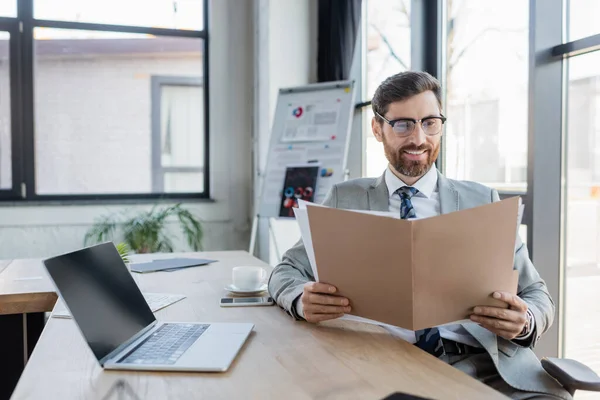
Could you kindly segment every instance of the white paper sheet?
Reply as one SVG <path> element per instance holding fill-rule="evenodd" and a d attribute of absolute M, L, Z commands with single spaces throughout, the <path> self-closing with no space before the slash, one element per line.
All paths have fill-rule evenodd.
<path fill-rule="evenodd" d="M 519 198 L 519 207 L 518 211 L 517 228 L 517 234 L 518 236 L 519 229 L 522 222 L 522 220 L 524 212 L 524 207 L 526 207 L 522 204 L 522 200 L 523 199 Z"/>
<path fill-rule="evenodd" d="M 313 245 L 312 244 L 312 239 L 309 225 L 308 216 L 306 208 L 294 208 L 294 213 L 300 229 L 301 235 L 307 254 L 315 281 L 319 282 Z"/>
<path fill-rule="evenodd" d="M 181 294 L 155 293 L 142 293 L 151 310 L 155 312 L 159 310 L 177 302 L 187 297 Z M 57 318 L 62 318 L 69 319 L 73 317 L 66 307 L 63 300 L 59 298 L 59 301 L 52 313 L 52 317 Z"/>

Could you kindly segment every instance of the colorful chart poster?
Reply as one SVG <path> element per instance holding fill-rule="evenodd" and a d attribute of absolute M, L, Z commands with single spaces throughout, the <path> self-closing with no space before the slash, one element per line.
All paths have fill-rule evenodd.
<path fill-rule="evenodd" d="M 282 218 L 294 215 L 292 210 L 282 209 L 285 199 L 283 188 L 289 177 L 288 167 L 307 165 L 319 165 L 318 169 L 312 168 L 311 173 L 317 176 L 311 181 L 313 202 L 321 203 L 334 184 L 341 182 L 346 178 L 346 162 L 350 139 L 351 123 L 355 108 L 353 83 L 348 81 L 313 84 L 301 87 L 285 89 L 279 91 L 265 168 L 261 173 L 261 198 L 257 214 L 261 217 Z"/>
<path fill-rule="evenodd" d="M 298 208 L 298 201 L 302 200 L 310 202 L 314 202 L 314 197 L 317 180 L 320 169 L 318 165 L 305 165 L 303 166 L 290 166 L 286 168 L 285 180 L 282 190 L 281 201 L 279 213 L 279 217 L 286 218 L 294 218 L 294 208 Z"/>

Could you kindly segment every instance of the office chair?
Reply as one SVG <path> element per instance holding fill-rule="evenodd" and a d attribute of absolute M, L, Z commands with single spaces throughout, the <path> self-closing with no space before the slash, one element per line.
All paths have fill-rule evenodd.
<path fill-rule="evenodd" d="M 587 366 L 577 361 L 570 359 L 551 358 L 545 357 L 541 360 L 542 367 L 567 390 L 573 396 L 576 390 L 595 391 L 600 392 L 600 376 Z"/>

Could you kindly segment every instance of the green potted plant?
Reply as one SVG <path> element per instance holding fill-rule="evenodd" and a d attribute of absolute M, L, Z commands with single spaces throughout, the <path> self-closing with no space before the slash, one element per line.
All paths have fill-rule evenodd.
<path fill-rule="evenodd" d="M 172 217 L 177 219 L 185 239 L 192 250 L 197 251 L 202 250 L 203 230 L 200 221 L 189 212 L 179 204 L 161 209 L 156 205 L 149 211 L 144 211 L 132 216 L 128 216 L 124 213 L 113 214 L 101 217 L 87 232 L 84 240 L 85 246 L 92 244 L 110 241 L 117 243 L 122 243 L 120 253 L 122 257 L 127 257 L 130 250 L 137 253 L 173 252 L 174 248 L 172 240 L 165 231 L 167 220 Z"/>
<path fill-rule="evenodd" d="M 116 247 L 118 252 L 122 259 L 125 264 L 129 264 L 130 260 L 129 261 L 129 256 L 130 250 L 127 244 L 123 242 L 121 242 L 116 244 Z"/>

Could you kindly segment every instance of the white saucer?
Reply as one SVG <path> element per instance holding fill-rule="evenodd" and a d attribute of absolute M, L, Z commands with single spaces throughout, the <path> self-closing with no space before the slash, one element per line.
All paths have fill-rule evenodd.
<path fill-rule="evenodd" d="M 242 294 L 247 295 L 254 294 L 258 294 L 267 290 L 267 284 L 262 284 L 259 288 L 251 289 L 240 289 L 233 285 L 234 284 L 230 284 L 225 287 L 225 290 L 235 294 Z"/>

